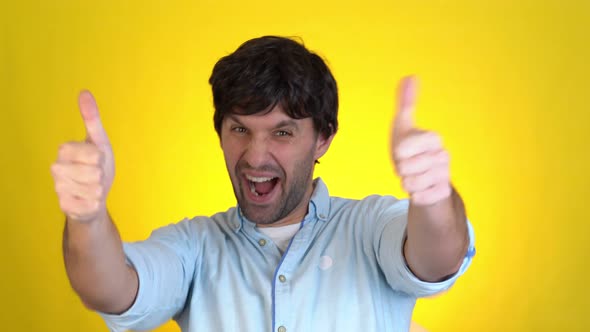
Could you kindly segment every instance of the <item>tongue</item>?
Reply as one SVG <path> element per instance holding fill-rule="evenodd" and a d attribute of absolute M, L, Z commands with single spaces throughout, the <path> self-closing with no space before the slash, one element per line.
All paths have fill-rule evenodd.
<path fill-rule="evenodd" d="M 275 184 L 275 180 L 274 179 L 270 181 L 260 182 L 255 182 L 254 185 L 256 192 L 261 195 L 268 194 L 273 189 Z"/>

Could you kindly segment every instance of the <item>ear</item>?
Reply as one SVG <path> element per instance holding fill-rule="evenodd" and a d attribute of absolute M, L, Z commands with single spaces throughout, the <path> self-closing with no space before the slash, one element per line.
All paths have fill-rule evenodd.
<path fill-rule="evenodd" d="M 314 158 L 316 161 L 322 157 L 327 151 L 336 133 L 332 133 L 330 136 L 326 137 L 321 133 L 319 133 L 316 142 L 316 147 L 315 151 Z"/>

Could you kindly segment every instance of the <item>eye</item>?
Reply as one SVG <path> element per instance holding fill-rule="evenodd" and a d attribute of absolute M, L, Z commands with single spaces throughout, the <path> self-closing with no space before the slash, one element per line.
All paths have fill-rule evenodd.
<path fill-rule="evenodd" d="M 292 136 L 292 133 L 288 131 L 282 130 L 280 130 L 275 132 L 275 135 L 281 137 L 285 137 Z"/>
<path fill-rule="evenodd" d="M 232 127 L 231 130 L 233 132 L 240 133 L 244 133 L 246 132 L 246 128 L 242 127 Z"/>

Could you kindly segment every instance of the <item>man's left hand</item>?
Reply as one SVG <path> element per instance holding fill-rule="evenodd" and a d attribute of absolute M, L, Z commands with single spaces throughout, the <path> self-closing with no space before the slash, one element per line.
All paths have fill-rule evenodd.
<path fill-rule="evenodd" d="M 443 146 L 441 138 L 437 133 L 416 128 L 413 117 L 417 87 L 415 77 L 409 76 L 401 79 L 398 90 L 398 101 L 397 110 L 393 122 L 391 138 L 391 155 L 396 172 L 400 176 L 404 190 L 409 194 L 412 203 L 419 206 L 431 205 L 449 197 L 453 191 L 450 182 L 449 154 Z"/>

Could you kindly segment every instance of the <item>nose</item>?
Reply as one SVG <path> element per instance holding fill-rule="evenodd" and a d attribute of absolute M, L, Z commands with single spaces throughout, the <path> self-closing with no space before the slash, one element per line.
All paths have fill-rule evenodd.
<path fill-rule="evenodd" d="M 243 156 L 243 160 L 247 162 L 249 166 L 256 169 L 268 165 L 271 158 L 270 154 L 270 145 L 267 139 L 261 138 L 252 137 L 249 141 L 244 152 Z"/>

